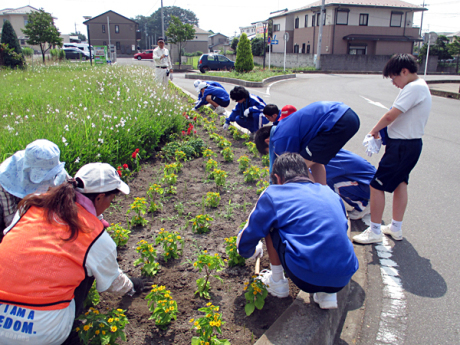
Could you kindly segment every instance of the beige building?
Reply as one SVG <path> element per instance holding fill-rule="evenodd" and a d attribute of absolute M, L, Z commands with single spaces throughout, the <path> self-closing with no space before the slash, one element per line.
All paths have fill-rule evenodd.
<path fill-rule="evenodd" d="M 413 25 L 413 17 L 415 12 L 425 11 L 426 8 L 398 0 L 326 0 L 324 21 L 321 54 L 378 55 L 390 55 L 394 53 L 413 53 L 414 42 L 421 40 L 419 28 Z M 286 53 L 317 54 L 321 0 L 298 9 L 277 13 L 271 17 L 273 21 L 273 33 L 279 43 L 271 47 L 273 52 L 284 52 L 284 34 L 288 32 L 289 38 L 286 47 Z"/>
<path fill-rule="evenodd" d="M 83 22 L 88 27 L 91 44 L 93 46 L 99 45 L 104 46 L 114 45 L 117 56 L 131 56 L 137 52 L 137 47 L 136 32 L 138 29 L 138 23 L 111 10 Z"/>
<path fill-rule="evenodd" d="M 31 6 L 25 6 L 15 9 L 11 8 L 7 8 L 0 11 L 0 24 L 1 22 L 0 31 L 0 35 L 4 23 L 7 19 L 11 23 L 14 30 L 19 40 L 21 47 L 30 47 L 36 50 L 40 50 L 40 46 L 32 46 L 27 44 L 27 37 L 23 34 L 22 29 L 25 29 L 25 26 L 28 22 L 28 14 L 39 10 Z"/>
<path fill-rule="evenodd" d="M 224 35 L 220 33 L 215 33 L 217 34 L 210 35 L 208 39 L 208 46 L 209 52 L 212 52 L 219 51 L 223 53 L 226 51 L 231 50 L 228 36 Z"/>

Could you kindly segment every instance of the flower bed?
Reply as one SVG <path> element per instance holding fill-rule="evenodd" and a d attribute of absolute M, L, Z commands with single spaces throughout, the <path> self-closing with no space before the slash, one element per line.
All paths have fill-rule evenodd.
<path fill-rule="evenodd" d="M 178 306 L 161 314 L 161 309 L 151 320 L 152 312 L 145 298 L 149 290 L 134 298 L 124 297 L 117 298 L 107 293 L 101 294 L 101 303 L 96 307 L 102 310 L 106 308 L 126 310 L 129 323 L 125 328 L 128 344 L 192 344 L 192 337 L 198 337 L 197 328 L 209 327 L 221 330 L 221 335 L 214 331 L 218 339 L 226 339 L 233 345 L 254 343 L 284 311 L 293 302 L 298 290 L 291 282 L 289 298 L 280 299 L 268 295 L 262 310 L 254 309 L 250 316 L 246 315 L 245 288 L 254 273 L 254 261 L 248 261 L 242 266 L 228 267 L 228 261 L 239 262 L 230 257 L 227 246 L 231 241 L 227 239 L 237 235 L 239 226 L 246 220 L 258 197 L 256 183 L 260 180 L 268 181 L 268 177 L 259 157 L 251 153 L 244 139 L 234 140 L 231 132 L 222 132 L 219 118 L 215 117 L 215 123 L 209 118 L 200 125 L 192 120 L 193 129 L 178 139 L 178 143 L 189 135 L 202 138 L 206 144 L 203 148 L 204 156 L 184 161 L 179 154 L 173 155 L 174 144 L 167 145 L 163 150 L 163 156 L 143 165 L 134 180 L 130 181 L 131 195 L 119 198 L 105 213 L 105 218 L 111 223 L 120 223 L 122 227 L 128 228 L 140 206 L 132 207 L 133 203 L 142 204 L 148 209 L 153 203 L 156 207 L 154 213 L 149 212 L 143 215 L 147 223 L 131 227 L 128 242 L 118 250 L 119 263 L 124 272 L 133 277 L 140 276 L 146 265 L 133 265 L 141 256 L 138 252 L 145 250 L 143 257 L 155 251 L 157 259 L 155 263 L 149 262 L 147 269 L 158 271 L 151 279 L 157 289 L 162 286 L 169 291 L 168 296 Z M 209 284 L 210 290 L 206 293 L 198 293 L 197 280 L 203 278 L 208 269 L 216 268 L 210 277 L 207 282 L 201 279 L 201 286 Z M 155 322 L 156 318 L 173 314 L 177 318 L 167 325 Z M 176 175 L 177 183 L 169 185 L 166 176 Z M 269 268 L 268 258 L 265 254 L 261 261 L 261 267 Z M 219 192 L 220 201 L 207 201 L 208 196 L 215 197 Z M 232 149 L 233 159 L 228 158 L 228 152 L 223 152 L 228 146 Z M 261 289 L 249 286 L 252 293 L 256 294 Z M 251 172 L 251 180 L 244 173 L 248 168 Z M 174 187 L 172 195 L 167 192 L 170 186 Z M 165 246 L 169 241 L 176 246 Z M 241 167 L 241 161 L 245 161 L 246 167 Z M 149 250 L 146 243 L 154 245 Z M 237 161 L 245 155 L 249 158 Z M 130 215 L 125 214 L 131 209 Z M 180 159 L 176 162 L 174 156 Z"/>

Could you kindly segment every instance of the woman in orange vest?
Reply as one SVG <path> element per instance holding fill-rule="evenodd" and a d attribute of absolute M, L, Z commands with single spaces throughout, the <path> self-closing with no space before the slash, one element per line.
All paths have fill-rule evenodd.
<path fill-rule="evenodd" d="M 6 234 L 0 246 L 0 341 L 1 345 L 20 344 L 77 344 L 76 333 L 72 331 L 75 318 L 83 311 L 83 303 L 94 280 L 98 291 L 106 291 L 122 295 L 127 294 L 131 296 L 143 289 L 142 279 L 137 278 L 129 279 L 118 267 L 116 246 L 101 222 L 103 213 L 119 193 L 129 194 L 129 186 L 122 181 L 114 168 L 104 163 L 92 163 L 84 166 L 78 171 L 74 179 L 69 180 L 41 195 L 32 194 L 25 197 L 18 205 L 18 213 L 9 228 L 5 229 Z"/>

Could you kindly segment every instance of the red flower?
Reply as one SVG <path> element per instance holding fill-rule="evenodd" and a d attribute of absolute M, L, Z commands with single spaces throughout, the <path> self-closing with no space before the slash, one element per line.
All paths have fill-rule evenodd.
<path fill-rule="evenodd" d="M 132 158 L 135 159 L 137 156 L 137 152 L 133 152 L 132 154 Z"/>
<path fill-rule="evenodd" d="M 126 169 L 128 169 L 128 165 L 127 164 L 123 164 L 123 168 Z"/>
<path fill-rule="evenodd" d="M 191 128 L 188 128 L 187 133 L 187 135 L 190 135 L 191 131 Z"/>
<path fill-rule="evenodd" d="M 119 170 L 117 170 L 118 175 L 121 177 L 122 177 L 122 172 Z"/>
<path fill-rule="evenodd" d="M 186 116 L 186 112 L 184 110 L 183 115 L 184 116 Z"/>
<path fill-rule="evenodd" d="M 135 153 L 139 153 L 139 150 L 138 147 L 135 151 Z"/>
<path fill-rule="evenodd" d="M 197 134 L 196 130 L 195 129 L 194 134 Z"/>
<path fill-rule="evenodd" d="M 118 165 L 117 170 L 122 170 L 122 168 L 123 167 L 119 166 Z"/>
<path fill-rule="evenodd" d="M 192 119 L 195 121 L 197 121 L 197 116 L 196 116 Z"/>

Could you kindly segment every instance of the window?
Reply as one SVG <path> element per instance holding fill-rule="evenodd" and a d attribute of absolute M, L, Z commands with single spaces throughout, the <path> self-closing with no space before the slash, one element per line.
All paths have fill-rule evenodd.
<path fill-rule="evenodd" d="M 120 42 L 118 40 L 116 43 L 116 50 L 121 50 Z"/>
<path fill-rule="evenodd" d="M 391 14 L 390 27 L 401 27 L 402 17 L 403 12 L 392 12 Z"/>
<path fill-rule="evenodd" d="M 317 13 L 316 16 L 317 17 L 316 21 L 316 25 L 319 26 L 320 20 L 320 13 Z M 324 12 L 323 23 L 323 27 L 325 24 L 325 22 L 326 16 Z"/>
<path fill-rule="evenodd" d="M 295 29 L 299 28 L 299 20 L 298 16 L 295 20 L 295 26 L 294 24 L 295 28 Z"/>
<path fill-rule="evenodd" d="M 218 61 L 221 62 L 228 62 L 229 60 L 229 59 L 223 56 L 219 55 L 218 56 Z"/>
<path fill-rule="evenodd" d="M 294 53 L 299 53 L 299 45 L 295 44 L 294 47 Z"/>
<path fill-rule="evenodd" d="M 273 26 L 273 30 L 274 32 L 279 31 L 280 31 L 280 24 L 274 24 Z"/>
<path fill-rule="evenodd" d="M 308 15 L 305 15 L 305 27 L 308 27 Z"/>
<path fill-rule="evenodd" d="M 359 26 L 368 26 L 368 14 L 360 14 L 359 22 Z"/>
<path fill-rule="evenodd" d="M 310 54 L 310 43 L 309 45 L 308 43 L 307 48 L 306 54 Z"/>
<path fill-rule="evenodd" d="M 26 40 L 24 39 L 19 40 L 21 41 L 21 43 L 20 41 L 21 45 L 25 45 L 26 44 Z"/>
<path fill-rule="evenodd" d="M 115 33 L 119 33 L 119 25 L 115 25 Z"/>
<path fill-rule="evenodd" d="M 366 55 L 366 48 L 368 48 L 364 45 L 350 45 L 349 48 L 349 55 Z"/>
<path fill-rule="evenodd" d="M 316 26 L 315 25 L 315 21 L 316 17 L 313 13 L 312 18 L 312 27 Z"/>
<path fill-rule="evenodd" d="M 28 17 L 25 16 L 24 19 L 24 25 L 25 27 L 28 23 Z M 4 20 L 5 22 L 5 19 Z"/>
<path fill-rule="evenodd" d="M 348 25 L 348 10 L 338 10 L 337 13 L 336 24 L 339 25 Z"/>
<path fill-rule="evenodd" d="M 104 24 L 102 26 L 102 33 L 105 33 L 106 32 L 106 28 Z"/>
<path fill-rule="evenodd" d="M 306 44 L 304 42 L 302 45 L 302 54 L 306 54 L 305 53 Z"/>

